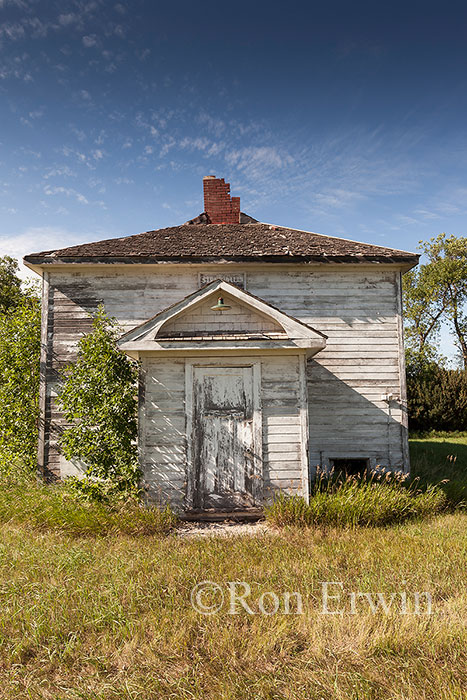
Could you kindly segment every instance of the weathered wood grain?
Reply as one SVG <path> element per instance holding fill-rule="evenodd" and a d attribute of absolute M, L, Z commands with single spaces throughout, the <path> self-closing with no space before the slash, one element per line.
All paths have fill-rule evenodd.
<path fill-rule="evenodd" d="M 303 386 L 299 356 L 277 357 L 270 355 L 261 357 L 262 438 L 264 451 L 265 490 L 288 484 L 303 490 L 302 473 L 305 452 L 309 455 L 310 465 L 328 464 L 331 458 L 356 456 L 369 458 L 372 464 L 376 463 L 408 466 L 406 416 L 399 273 L 387 266 L 376 269 L 342 265 L 335 269 L 307 266 L 229 265 L 229 269 L 244 276 L 247 290 L 328 335 L 328 345 L 306 368 L 305 398 L 309 409 L 303 413 Z M 59 371 L 74 358 L 79 337 L 91 328 L 90 314 L 103 302 L 108 313 L 116 317 L 123 331 L 130 329 L 197 289 L 200 273 L 214 275 L 225 270 L 222 265 L 132 266 L 104 269 L 100 267 L 51 271 L 47 296 L 47 332 L 43 331 L 42 419 L 41 464 L 57 474 L 73 468 L 67 466 L 57 447 L 57 442 L 63 422 L 54 404 L 54 393 Z M 140 382 L 144 385 L 144 414 L 140 412 L 140 421 L 146 424 L 140 461 L 153 500 L 163 496 L 179 504 L 183 502 L 186 485 L 185 359 L 148 359 Z M 380 397 L 390 391 L 398 398 L 388 417 L 387 405 Z M 288 465 L 286 478 L 275 478 Z M 276 451 L 278 445 L 290 446 L 286 452 Z M 287 454 L 295 456 L 293 460 L 281 458 Z"/>

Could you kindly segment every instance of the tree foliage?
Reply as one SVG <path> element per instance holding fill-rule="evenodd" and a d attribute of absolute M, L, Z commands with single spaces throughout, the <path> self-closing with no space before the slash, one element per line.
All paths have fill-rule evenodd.
<path fill-rule="evenodd" d="M 446 303 L 434 279 L 432 266 L 424 265 L 411 270 L 403 276 L 403 291 L 405 315 L 405 332 L 406 348 L 413 354 L 418 354 L 422 357 L 432 358 L 436 355 L 435 342 L 440 329 L 446 307 Z"/>
<path fill-rule="evenodd" d="M 464 368 L 467 368 L 467 315 L 466 311 L 467 293 L 467 237 L 446 236 L 447 235 L 443 233 L 420 246 L 428 259 L 428 265 L 431 270 L 432 285 L 438 290 L 438 296 L 445 307 L 445 314 L 454 333 L 456 343 L 461 354 Z"/>
<path fill-rule="evenodd" d="M 17 263 L 10 258 L 2 258 L 0 262 L 0 302 L 1 306 L 0 317 L 0 460 L 2 469 L 17 468 L 22 465 L 29 469 L 34 469 L 36 462 L 39 410 L 38 397 L 40 362 L 40 306 L 39 301 L 30 290 L 22 291 L 16 276 Z"/>
<path fill-rule="evenodd" d="M 409 426 L 410 430 L 425 431 L 433 430 L 452 431 L 467 431 L 467 373 L 463 370 L 446 369 L 434 363 L 427 363 L 416 368 L 412 365 L 409 369 L 407 378 Z"/>
<path fill-rule="evenodd" d="M 467 238 L 450 235 L 443 233 L 425 242 L 420 242 L 420 249 L 429 261 L 404 275 L 403 287 L 406 324 L 406 344 L 409 350 L 432 358 L 436 353 L 437 336 L 442 322 L 447 322 L 453 333 L 456 344 L 460 351 L 464 368 L 467 368 Z"/>
<path fill-rule="evenodd" d="M 24 294 L 21 288 L 21 281 L 17 274 L 19 269 L 17 261 L 9 256 L 0 257 L 0 314 L 13 310 L 23 301 Z"/>
<path fill-rule="evenodd" d="M 63 432 L 60 441 L 65 456 L 70 460 L 80 460 L 85 466 L 88 479 L 75 479 L 75 486 L 85 493 L 97 495 L 136 492 L 139 474 L 137 463 L 136 439 L 137 435 L 137 408 L 136 391 L 138 372 L 137 365 L 116 347 L 118 332 L 115 321 L 108 318 L 102 305 L 94 316 L 92 332 L 79 340 L 77 361 L 65 369 L 62 388 L 59 393 L 58 404 L 69 425 Z"/>

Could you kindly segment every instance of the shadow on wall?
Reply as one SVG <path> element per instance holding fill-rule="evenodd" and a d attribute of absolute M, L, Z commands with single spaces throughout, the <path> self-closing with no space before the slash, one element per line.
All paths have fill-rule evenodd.
<path fill-rule="evenodd" d="M 317 361 L 311 361 L 308 366 L 309 425 L 310 445 L 310 466 L 312 479 L 318 467 L 325 470 L 332 468 L 334 460 L 367 460 L 370 469 L 380 466 L 401 470 L 408 467 L 408 461 L 404 451 L 404 429 L 401 423 L 401 418 L 407 407 L 402 407 L 399 398 L 399 381 L 398 372 L 384 372 L 387 383 L 383 383 L 383 378 L 371 376 L 371 368 L 367 368 L 361 378 L 348 378 L 355 388 L 351 387 L 343 378 L 339 378 Z M 382 396 L 393 393 L 394 398 L 388 401 L 383 400 Z M 361 368 L 349 364 L 349 372 Z"/>

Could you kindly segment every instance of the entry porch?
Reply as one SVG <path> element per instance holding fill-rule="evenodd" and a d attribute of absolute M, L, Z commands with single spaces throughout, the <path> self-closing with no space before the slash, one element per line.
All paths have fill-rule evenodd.
<path fill-rule="evenodd" d="M 119 341 L 121 349 L 140 360 L 139 423 L 139 459 L 148 501 L 158 503 L 170 503 L 176 510 L 191 513 L 256 511 L 278 490 L 297 493 L 307 498 L 309 486 L 307 360 L 325 347 L 326 339 L 322 334 L 232 284 L 216 280 L 123 336 Z"/>

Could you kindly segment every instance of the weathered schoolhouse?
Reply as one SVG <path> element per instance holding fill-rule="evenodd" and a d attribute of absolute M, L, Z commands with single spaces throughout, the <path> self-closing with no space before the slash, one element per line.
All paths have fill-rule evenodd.
<path fill-rule="evenodd" d="M 67 461 L 59 450 L 58 437 L 63 421 L 53 402 L 60 369 L 75 357 L 77 340 L 90 329 L 90 315 L 100 303 L 121 325 L 120 349 L 140 361 L 139 426 L 139 459 L 149 500 L 166 500 L 182 511 L 257 509 L 277 488 L 306 495 L 317 467 L 356 470 L 378 466 L 408 471 L 407 414 L 401 300 L 401 275 L 419 262 L 417 254 L 264 223 L 241 212 L 239 198 L 230 196 L 230 187 L 222 178 L 204 177 L 204 213 L 179 226 L 28 255 L 24 263 L 43 277 L 39 469 L 61 477 L 82 472 L 84 466 Z"/>

